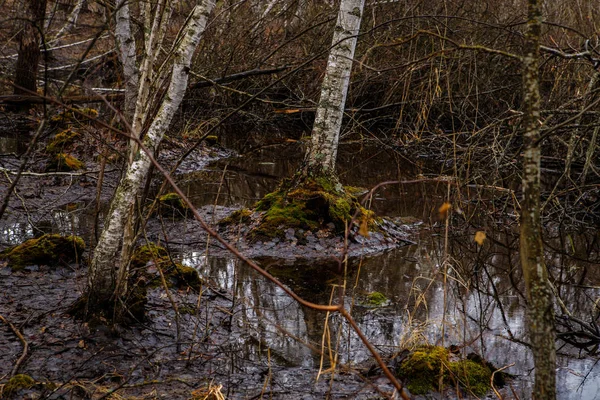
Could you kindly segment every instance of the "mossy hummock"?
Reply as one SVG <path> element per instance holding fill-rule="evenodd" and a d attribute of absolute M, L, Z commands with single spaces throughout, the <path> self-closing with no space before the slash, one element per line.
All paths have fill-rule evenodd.
<path fill-rule="evenodd" d="M 63 263 L 67 264 L 77 262 L 81 259 L 81 255 L 85 249 L 85 243 L 82 238 L 75 236 L 63 236 L 55 234 L 46 234 L 40 237 L 28 240 L 21 244 L 4 250 L 0 253 L 0 257 L 6 259 L 10 267 L 14 270 L 20 270 L 29 265 L 47 265 L 54 266 Z"/>
<path fill-rule="evenodd" d="M 450 350 L 440 346 L 423 345 L 416 348 L 410 354 L 400 365 L 397 371 L 398 375 L 407 382 L 406 386 L 412 394 L 419 395 L 438 390 L 441 384 L 449 385 L 454 387 L 458 385 L 467 391 L 477 396 L 483 396 L 491 389 L 490 380 L 493 372 L 487 365 L 468 359 L 456 361 L 450 361 Z"/>
<path fill-rule="evenodd" d="M 56 134 L 49 142 L 46 147 L 46 152 L 52 154 L 63 152 L 65 149 L 74 144 L 75 141 L 80 138 L 81 134 L 73 129 L 71 127 Z"/>
<path fill-rule="evenodd" d="M 145 269 L 149 262 L 153 263 L 155 267 L 161 269 L 168 285 L 182 288 L 187 287 L 198 290 L 200 289 L 202 283 L 197 270 L 172 261 L 166 249 L 153 243 L 149 243 L 138 248 L 134 251 L 130 264 L 134 278 L 144 274 L 150 282 L 150 286 L 159 286 L 160 282 L 153 277 L 149 275 Z"/>
<path fill-rule="evenodd" d="M 188 208 L 187 204 L 182 200 L 180 196 L 176 193 L 171 192 L 166 194 L 159 197 L 159 206 L 160 214 L 164 216 L 184 216 Z"/>
<path fill-rule="evenodd" d="M 303 179 L 284 180 L 277 190 L 264 196 L 255 206 L 255 210 L 263 214 L 257 227 L 252 230 L 251 234 L 254 238 L 267 237 L 282 237 L 287 228 L 299 228 L 311 231 L 316 231 L 323 228 L 327 225 L 333 226 L 336 234 L 343 233 L 350 222 L 353 218 L 359 221 L 373 218 L 373 213 L 363 208 L 355 197 L 347 192 L 339 183 L 336 179 L 322 176 Z"/>
<path fill-rule="evenodd" d="M 2 393 L 3 397 L 9 398 L 15 395 L 19 390 L 28 389 L 35 385 L 35 380 L 28 375 L 22 374 L 17 374 L 11 378 L 4 386 Z"/>

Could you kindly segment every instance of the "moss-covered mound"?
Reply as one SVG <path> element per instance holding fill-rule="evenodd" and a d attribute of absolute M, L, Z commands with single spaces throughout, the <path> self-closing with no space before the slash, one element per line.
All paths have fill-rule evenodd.
<path fill-rule="evenodd" d="M 14 376 L 5 384 L 0 397 L 3 398 L 11 398 L 17 394 L 21 390 L 30 388 L 35 384 L 35 380 L 29 376 L 24 374 L 18 374 Z"/>
<path fill-rule="evenodd" d="M 246 223 L 250 221 L 252 217 L 252 211 L 246 208 L 241 209 L 237 210 L 232 213 L 228 216 L 220 220 L 217 224 L 221 227 L 239 223 Z"/>
<path fill-rule="evenodd" d="M 414 394 L 419 395 L 438 390 L 441 384 L 449 385 L 453 387 L 459 386 L 468 392 L 478 396 L 483 396 L 491 389 L 490 382 L 492 371 L 486 364 L 479 363 L 469 359 L 454 361 L 450 361 L 450 351 L 444 347 L 424 345 L 418 347 L 402 362 L 397 370 L 398 376 L 407 382 L 406 387 Z"/>
<path fill-rule="evenodd" d="M 71 128 L 69 128 L 56 134 L 49 142 L 46 147 L 46 152 L 52 154 L 63 152 L 65 149 L 74 144 L 75 141 L 81 136 L 80 133 Z"/>
<path fill-rule="evenodd" d="M 160 259 L 168 256 L 168 251 L 161 246 L 157 245 L 153 243 L 148 243 L 135 249 L 131 258 L 130 265 L 131 269 L 138 269 L 144 267 L 151 261 Z"/>
<path fill-rule="evenodd" d="M 69 154 L 60 152 L 52 155 L 48 163 L 46 170 L 48 172 L 52 171 L 65 172 L 69 172 L 84 169 L 85 165 L 84 163 L 75 157 Z"/>
<path fill-rule="evenodd" d="M 180 217 L 185 215 L 188 209 L 187 205 L 181 198 L 177 193 L 168 193 L 159 197 L 159 211 L 161 215 L 168 217 Z"/>
<path fill-rule="evenodd" d="M 287 228 L 300 228 L 305 230 L 316 231 L 327 226 L 333 226 L 335 233 L 343 233 L 348 223 L 355 217 L 357 221 L 372 220 L 373 214 L 362 207 L 356 198 L 342 188 L 339 184 L 324 177 L 303 179 L 300 183 L 292 183 L 292 181 L 284 181 L 277 190 L 267 195 L 256 204 L 255 210 L 263 213 L 259 225 L 252 230 L 253 237 L 281 237 Z"/>
<path fill-rule="evenodd" d="M 38 264 L 55 266 L 61 263 L 70 263 L 79 261 L 85 248 L 85 242 L 79 236 L 63 236 L 55 234 L 46 234 L 38 238 L 31 239 L 19 245 L 6 249 L 0 253 L 0 258 L 4 258 L 8 261 L 8 265 L 14 270 L 19 270 L 24 268 L 25 266 Z"/>
<path fill-rule="evenodd" d="M 169 256 L 168 251 L 164 248 L 153 243 L 149 243 L 136 249 L 133 254 L 130 265 L 133 272 L 132 277 L 136 280 L 135 284 L 139 285 L 144 281 L 145 285 L 156 286 L 161 286 L 159 267 L 162 272 L 168 285 L 181 288 L 189 287 L 194 289 L 199 290 L 201 285 L 201 280 L 196 269 L 174 262 Z M 145 268 L 149 262 L 152 262 L 151 267 Z"/>

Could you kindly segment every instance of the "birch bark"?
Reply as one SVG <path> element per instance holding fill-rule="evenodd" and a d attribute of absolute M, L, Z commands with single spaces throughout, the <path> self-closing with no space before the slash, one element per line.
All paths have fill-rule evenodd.
<path fill-rule="evenodd" d="M 115 38 L 117 43 L 119 59 L 122 65 L 125 88 L 125 96 L 123 110 L 123 114 L 128 122 L 132 120 L 135 109 L 138 88 L 139 76 L 136 61 L 136 45 L 131 30 L 129 5 L 128 0 L 118 0 L 116 4 L 115 23 Z"/>
<path fill-rule="evenodd" d="M 126 286 L 117 284 L 119 280 L 124 281 L 127 276 L 127 260 L 120 260 L 121 245 L 124 231 L 128 220 L 131 216 L 134 202 L 140 191 L 150 167 L 150 159 L 146 153 L 137 149 L 131 162 L 116 191 L 89 269 L 87 310 L 102 309 L 117 297 Z M 181 102 L 187 87 L 189 70 L 193 54 L 205 29 L 208 18 L 215 4 L 215 0 L 205 0 L 199 5 L 195 6 L 190 15 L 181 40 L 174 53 L 171 80 L 165 97 L 143 140 L 144 145 L 151 153 L 156 150 Z M 142 81 L 140 85 L 149 85 L 150 81 Z"/>
<path fill-rule="evenodd" d="M 535 368 L 535 380 L 532 398 L 551 400 L 556 398 L 555 381 L 555 367 L 556 361 L 553 298 L 545 263 L 541 229 L 540 212 L 540 165 L 541 155 L 539 139 L 541 126 L 540 117 L 540 101 L 538 69 L 539 59 L 539 50 L 542 21 L 542 14 L 540 0 L 528 0 L 528 20 L 525 41 L 523 63 L 524 142 L 525 148 L 523 158 L 523 201 L 521 205 L 520 236 L 520 257 L 528 295 L 529 337 L 532 348 Z"/>
<path fill-rule="evenodd" d="M 333 37 L 332 45 L 322 86 L 320 99 L 312 132 L 311 142 L 306 152 L 304 165 L 305 173 L 333 175 L 336 161 L 338 144 L 346 98 L 348 90 L 354 54 L 364 7 L 364 0 L 342 0 L 341 2 Z"/>

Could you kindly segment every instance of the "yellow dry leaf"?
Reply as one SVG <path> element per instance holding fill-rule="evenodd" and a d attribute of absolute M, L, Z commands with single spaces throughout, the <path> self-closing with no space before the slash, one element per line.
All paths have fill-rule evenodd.
<path fill-rule="evenodd" d="M 369 238 L 369 236 L 368 223 L 367 218 L 363 218 L 361 223 L 359 229 L 358 233 L 362 236 L 368 238 Z"/>
<path fill-rule="evenodd" d="M 439 207 L 438 211 L 441 219 L 445 219 L 448 213 L 448 212 L 451 208 L 451 204 L 447 202 L 445 202 Z"/>
<path fill-rule="evenodd" d="M 78 343 L 78 347 L 82 349 L 84 349 L 86 347 L 85 342 L 84 340 L 80 340 Z"/>
<path fill-rule="evenodd" d="M 477 231 L 474 238 L 475 242 L 479 245 L 483 245 L 484 242 L 486 238 L 486 236 L 485 232 L 481 231 Z"/>

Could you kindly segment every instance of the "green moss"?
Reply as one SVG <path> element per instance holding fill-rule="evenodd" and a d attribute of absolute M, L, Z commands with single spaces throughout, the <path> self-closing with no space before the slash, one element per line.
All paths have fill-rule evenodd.
<path fill-rule="evenodd" d="M 227 226 L 233 224 L 242 223 L 246 223 L 250 221 L 253 212 L 246 208 L 241 209 L 237 210 L 232 213 L 228 216 L 220 220 L 218 223 L 219 226 Z"/>
<path fill-rule="evenodd" d="M 182 200 L 180 196 L 176 193 L 171 192 L 166 194 L 159 197 L 159 204 L 160 214 L 164 216 L 179 216 L 184 215 L 188 208 L 186 203 Z"/>
<path fill-rule="evenodd" d="M 449 377 L 457 382 L 468 391 L 477 396 L 483 396 L 491 389 L 490 382 L 492 373 L 488 367 L 468 359 L 459 361 L 450 363 L 449 368 L 451 373 Z"/>
<path fill-rule="evenodd" d="M 366 298 L 366 301 L 368 305 L 375 306 L 381 306 L 386 304 L 388 300 L 385 295 L 384 295 L 380 292 L 374 291 L 376 292 L 369 293 Z"/>
<path fill-rule="evenodd" d="M 153 260 L 157 260 L 169 255 L 166 249 L 153 243 L 148 243 L 135 249 L 131 258 L 130 265 L 132 269 L 136 269 L 144 267 L 149 261 Z"/>
<path fill-rule="evenodd" d="M 469 359 L 449 362 L 449 350 L 442 346 L 418 346 L 401 364 L 397 372 L 400 377 L 407 380 L 407 388 L 414 394 L 424 394 L 437 390 L 441 382 L 453 386 L 459 385 L 464 389 L 477 396 L 484 396 L 490 389 L 491 369 L 484 363 L 479 363 Z"/>
<path fill-rule="evenodd" d="M 38 238 L 28 240 L 20 245 L 9 248 L 0 253 L 0 257 L 4 258 L 8 260 L 8 264 L 14 270 L 19 270 L 24 268 L 25 266 L 38 264 L 55 266 L 60 263 L 69 263 L 78 261 L 85 248 L 85 242 L 80 237 L 74 236 L 64 236 L 53 234 L 46 234 Z"/>
<path fill-rule="evenodd" d="M 437 390 L 444 372 L 441 368 L 447 368 L 449 352 L 445 347 L 424 345 L 416 348 L 407 359 L 402 362 L 398 371 L 399 376 L 407 381 L 407 388 L 414 394 L 425 394 L 429 392 Z"/>
<path fill-rule="evenodd" d="M 293 179 L 284 181 L 276 191 L 268 194 L 255 205 L 255 209 L 263 213 L 260 224 L 252 230 L 252 235 L 269 237 L 280 236 L 288 228 L 300 228 L 313 231 L 323 228 L 328 224 L 333 223 L 337 234 L 343 232 L 347 224 L 356 213 L 361 218 L 363 210 L 355 197 L 344 191 L 341 185 L 334 179 L 330 179 L 322 176 L 303 180 L 299 183 L 293 183 Z"/>
<path fill-rule="evenodd" d="M 53 154 L 62 152 L 66 147 L 70 146 L 80 137 L 80 133 L 70 128 L 56 134 L 54 138 L 49 142 L 46 148 L 46 152 Z"/>
<path fill-rule="evenodd" d="M 72 123 L 77 121 L 81 121 L 85 122 L 86 116 L 93 119 L 97 118 L 98 114 L 98 110 L 91 108 L 78 108 L 77 112 L 70 110 L 64 110 L 58 113 L 51 118 L 51 121 L 55 123 Z"/>
<path fill-rule="evenodd" d="M 359 196 L 364 194 L 368 192 L 368 189 L 362 187 L 348 186 L 344 186 L 344 190 L 348 193 L 354 196 Z"/>
<path fill-rule="evenodd" d="M 29 389 L 35 384 L 35 380 L 29 376 L 24 374 L 17 374 L 10 379 L 5 385 L 2 393 L 7 397 L 9 397 L 15 394 L 22 389 Z"/>
<path fill-rule="evenodd" d="M 202 282 L 199 275 L 197 270 L 191 267 L 184 266 L 178 263 L 175 263 L 175 267 L 171 271 L 170 276 L 174 278 L 175 282 L 178 287 L 189 287 L 196 290 L 200 290 Z"/>
<path fill-rule="evenodd" d="M 80 170 L 84 168 L 84 163 L 73 156 L 69 154 L 65 153 L 56 153 L 51 157 L 46 169 L 48 171 L 54 171 L 67 172 Z"/>

